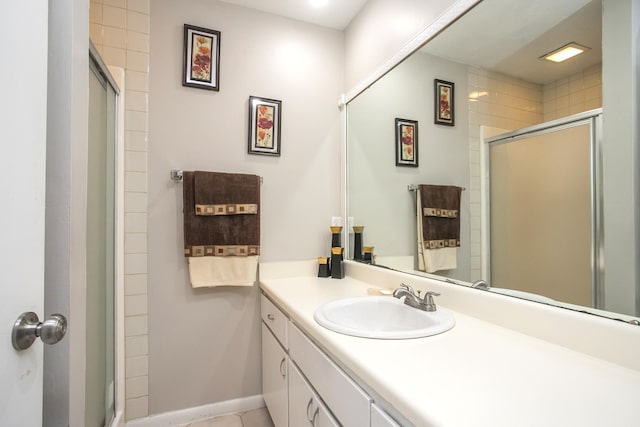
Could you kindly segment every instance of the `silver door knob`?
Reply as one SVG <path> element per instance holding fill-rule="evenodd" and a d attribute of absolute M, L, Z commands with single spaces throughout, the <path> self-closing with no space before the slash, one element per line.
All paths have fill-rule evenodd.
<path fill-rule="evenodd" d="M 13 347 L 17 350 L 24 350 L 30 347 L 39 336 L 45 344 L 55 344 L 61 340 L 66 333 L 67 327 L 67 320 L 62 314 L 54 314 L 48 319 L 41 323 L 36 313 L 32 312 L 25 312 L 20 315 L 14 324 L 12 332 L 12 341 Z"/>

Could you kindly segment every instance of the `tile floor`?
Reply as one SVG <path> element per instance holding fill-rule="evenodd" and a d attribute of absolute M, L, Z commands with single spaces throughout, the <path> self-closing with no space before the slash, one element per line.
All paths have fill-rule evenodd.
<path fill-rule="evenodd" d="M 183 427 L 275 427 L 265 407 L 241 413 L 226 415 L 199 421 L 184 425 Z"/>

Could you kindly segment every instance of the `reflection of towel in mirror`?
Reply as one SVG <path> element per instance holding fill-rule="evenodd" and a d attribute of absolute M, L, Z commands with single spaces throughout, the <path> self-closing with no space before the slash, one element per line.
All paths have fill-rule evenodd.
<path fill-rule="evenodd" d="M 429 272 L 453 269 L 457 268 L 457 249 L 460 245 L 460 200 L 462 188 L 453 186 L 420 185 L 416 193 L 417 211 L 418 257 L 419 270 Z"/>
<path fill-rule="evenodd" d="M 189 262 L 190 281 L 193 287 L 232 286 L 252 286 L 256 279 L 260 240 L 260 178 L 255 175 L 197 172 L 183 172 L 184 250 Z"/>

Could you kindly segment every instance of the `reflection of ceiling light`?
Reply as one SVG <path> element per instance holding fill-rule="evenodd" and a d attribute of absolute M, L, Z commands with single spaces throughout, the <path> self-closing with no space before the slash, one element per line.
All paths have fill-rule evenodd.
<path fill-rule="evenodd" d="M 562 62 L 566 60 L 582 53 L 585 51 L 590 49 L 589 47 L 583 46 L 573 42 L 564 46 L 553 51 L 548 53 L 540 58 L 555 62 Z"/>
<path fill-rule="evenodd" d="M 472 101 L 478 101 L 480 97 L 488 96 L 488 92 L 484 91 L 473 91 L 469 93 L 469 100 Z"/>
<path fill-rule="evenodd" d="M 322 7 L 327 5 L 328 4 L 328 0 L 309 0 L 310 4 L 315 7 Z"/>

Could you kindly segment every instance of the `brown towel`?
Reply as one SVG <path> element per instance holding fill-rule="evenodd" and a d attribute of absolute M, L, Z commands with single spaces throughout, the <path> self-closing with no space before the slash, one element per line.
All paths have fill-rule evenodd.
<path fill-rule="evenodd" d="M 260 235 L 260 177 L 255 175 L 234 174 L 211 172 L 185 172 L 183 174 L 184 243 L 185 257 L 210 256 L 238 256 L 259 255 Z M 201 212 L 197 213 L 196 204 Z"/>
<path fill-rule="evenodd" d="M 462 188 L 453 186 L 425 185 L 419 185 L 420 197 L 421 203 L 423 240 L 425 248 L 430 249 L 449 247 L 460 247 L 460 203 Z"/>

